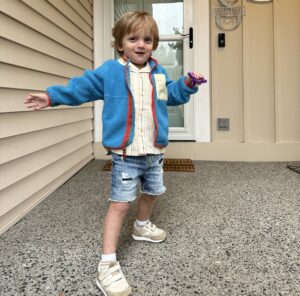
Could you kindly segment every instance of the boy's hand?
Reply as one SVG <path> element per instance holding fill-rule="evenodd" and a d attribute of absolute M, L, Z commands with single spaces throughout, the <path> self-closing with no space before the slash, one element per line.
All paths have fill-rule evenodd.
<path fill-rule="evenodd" d="M 33 93 L 35 94 L 31 94 L 25 98 L 24 103 L 27 108 L 30 108 L 34 110 L 40 110 L 45 108 L 49 106 L 50 105 L 50 101 L 48 95 L 45 93 Z"/>
<path fill-rule="evenodd" d="M 199 85 L 203 83 L 206 83 L 207 81 L 202 74 L 195 72 L 188 72 L 188 76 L 186 80 L 188 84 L 193 85 L 191 86 Z"/>

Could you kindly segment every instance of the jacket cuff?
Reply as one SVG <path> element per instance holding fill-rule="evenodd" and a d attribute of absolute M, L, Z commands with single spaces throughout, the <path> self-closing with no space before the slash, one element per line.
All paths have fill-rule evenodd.
<path fill-rule="evenodd" d="M 185 79 L 187 78 L 183 76 L 181 79 L 181 82 L 183 86 L 183 89 L 190 94 L 195 94 L 198 90 L 198 89 L 197 85 L 192 84 L 188 83 L 189 82 Z"/>
<path fill-rule="evenodd" d="M 186 86 L 192 89 L 195 87 L 193 83 L 189 83 L 185 78 L 184 82 Z"/>

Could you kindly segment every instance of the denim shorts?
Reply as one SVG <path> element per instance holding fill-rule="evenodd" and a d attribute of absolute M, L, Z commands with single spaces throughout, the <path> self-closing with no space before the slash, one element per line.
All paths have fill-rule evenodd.
<path fill-rule="evenodd" d="M 154 196 L 163 194 L 166 189 L 163 183 L 163 154 L 156 155 L 136 156 L 126 156 L 125 158 L 121 155 L 112 153 L 112 175 L 110 201 L 125 202 L 133 201 L 136 199 L 139 182 L 141 183 L 141 192 Z"/>

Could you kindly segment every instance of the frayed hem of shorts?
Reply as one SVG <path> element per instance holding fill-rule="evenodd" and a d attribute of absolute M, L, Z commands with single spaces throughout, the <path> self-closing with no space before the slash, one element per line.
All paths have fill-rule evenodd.
<path fill-rule="evenodd" d="M 133 202 L 136 200 L 136 196 L 134 199 L 130 200 L 117 200 L 110 198 L 107 199 L 111 202 L 118 202 L 122 203 Z"/>
<path fill-rule="evenodd" d="M 141 193 L 147 194 L 153 196 L 159 196 L 165 193 L 166 192 L 166 188 L 164 188 L 164 190 L 162 192 L 154 194 L 146 191 L 142 191 L 141 189 Z"/>

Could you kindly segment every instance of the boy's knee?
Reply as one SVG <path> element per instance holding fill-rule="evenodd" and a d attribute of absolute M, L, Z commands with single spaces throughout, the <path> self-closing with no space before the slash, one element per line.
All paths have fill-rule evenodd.
<path fill-rule="evenodd" d="M 128 210 L 129 210 L 130 204 L 129 202 L 111 202 L 110 204 L 110 208 L 111 206 L 113 210 L 119 212 L 120 215 L 124 215 L 127 214 Z"/>

